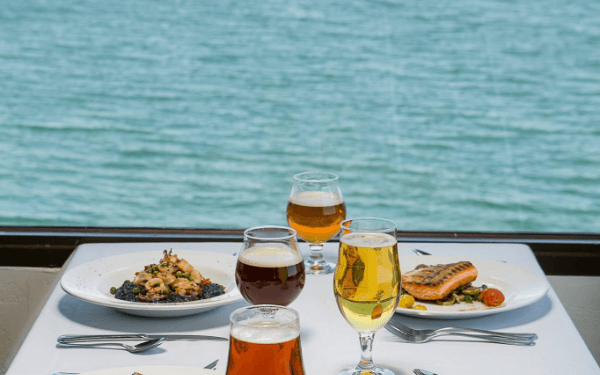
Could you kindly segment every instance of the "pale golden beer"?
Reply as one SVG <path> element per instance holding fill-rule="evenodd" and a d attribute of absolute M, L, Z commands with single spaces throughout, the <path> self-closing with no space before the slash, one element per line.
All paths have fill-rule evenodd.
<path fill-rule="evenodd" d="M 396 224 L 390 220 L 368 217 L 345 220 L 341 224 L 341 235 L 338 259 L 334 275 L 334 293 L 338 307 L 344 318 L 359 334 L 361 345 L 361 359 L 357 366 L 344 369 L 337 375 L 396 375 L 390 369 L 376 366 L 372 360 L 372 349 L 375 333 L 387 323 L 396 310 L 400 294 L 401 279 L 396 236 Z"/>
<path fill-rule="evenodd" d="M 301 192 L 291 197 L 287 206 L 287 218 L 289 225 L 298 232 L 299 237 L 310 243 L 320 243 L 325 242 L 337 235 L 340 229 L 340 223 L 345 219 L 346 213 L 346 207 L 342 197 L 335 193 L 318 191 Z"/>
<path fill-rule="evenodd" d="M 397 307 L 401 284 L 397 245 L 396 239 L 387 233 L 350 233 L 342 237 L 340 244 L 338 264 L 334 277 L 334 292 L 338 306 L 342 314 L 351 326 L 360 331 L 364 330 L 369 331 L 377 330 L 385 325 L 394 313 Z"/>
<path fill-rule="evenodd" d="M 305 375 L 300 342 L 300 330 L 298 313 L 294 310 L 285 307 L 272 305 L 256 305 L 236 310 L 230 317 L 231 325 L 229 354 L 226 375 Z"/>

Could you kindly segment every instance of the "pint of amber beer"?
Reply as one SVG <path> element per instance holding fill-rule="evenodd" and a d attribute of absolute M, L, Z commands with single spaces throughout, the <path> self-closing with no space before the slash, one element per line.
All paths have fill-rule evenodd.
<path fill-rule="evenodd" d="M 274 305 L 255 305 L 238 309 L 231 314 L 230 321 L 230 336 L 229 355 L 226 375 L 304 375 L 302 356 L 300 342 L 300 330 L 298 313 L 294 310 L 286 307 Z"/>

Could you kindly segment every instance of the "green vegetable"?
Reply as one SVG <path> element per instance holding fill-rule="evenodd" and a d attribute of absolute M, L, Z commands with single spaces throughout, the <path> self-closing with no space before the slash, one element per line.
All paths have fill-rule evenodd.
<path fill-rule="evenodd" d="M 437 303 L 441 305 L 453 305 L 456 301 L 455 295 L 453 294 L 449 294 L 448 296 L 442 299 L 440 299 L 436 300 Z"/>
<path fill-rule="evenodd" d="M 113 287 L 110 288 L 110 293 L 113 294 L 115 294 L 117 290 L 117 288 Z"/>
<path fill-rule="evenodd" d="M 137 293 L 136 294 L 141 292 L 140 288 L 135 288 L 134 290 L 133 288 L 133 293 Z"/>
<path fill-rule="evenodd" d="M 474 296 L 478 295 L 481 291 L 482 290 L 476 287 L 469 287 L 462 290 L 462 293 L 467 295 Z"/>

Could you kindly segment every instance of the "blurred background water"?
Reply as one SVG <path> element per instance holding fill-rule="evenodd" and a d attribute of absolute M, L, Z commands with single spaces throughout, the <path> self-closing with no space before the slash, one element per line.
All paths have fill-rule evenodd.
<path fill-rule="evenodd" d="M 152 226 L 241 228 L 264 224 L 284 224 L 286 204 L 295 172 L 321 170 L 338 174 L 350 216 L 379 216 L 396 220 L 400 229 L 427 230 L 543 231 L 600 232 L 600 2 L 583 0 L 471 0 L 461 1 L 310 0 L 216 1 L 180 0 L 116 1 L 23 0 L 3 2 L 0 12 L 0 225 Z"/>

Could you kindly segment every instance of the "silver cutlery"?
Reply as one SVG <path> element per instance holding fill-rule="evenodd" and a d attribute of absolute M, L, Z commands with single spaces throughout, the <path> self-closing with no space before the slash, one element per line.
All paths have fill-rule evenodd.
<path fill-rule="evenodd" d="M 106 347 L 112 349 L 123 349 L 131 353 L 138 353 L 146 351 L 156 347 L 162 344 L 167 339 L 163 337 L 145 341 L 133 346 L 121 343 L 113 342 L 108 342 L 88 344 L 74 343 L 65 343 L 59 342 L 56 347 L 63 348 L 97 348 Z"/>
<path fill-rule="evenodd" d="M 421 256 L 428 256 L 432 255 L 432 254 L 422 250 L 417 249 L 413 249 L 413 252 L 418 255 Z M 503 260 L 505 259 L 501 260 L 503 263 L 507 263 L 507 260 Z"/>
<path fill-rule="evenodd" d="M 509 333 L 497 331 L 477 329 L 462 327 L 445 327 L 433 330 L 414 329 L 405 325 L 398 321 L 398 319 L 393 317 L 388 323 L 411 335 L 426 334 L 432 334 L 444 332 L 457 333 L 468 333 L 490 335 L 507 338 L 536 340 L 539 337 L 533 333 Z"/>
<path fill-rule="evenodd" d="M 203 335 L 173 334 L 116 334 L 112 335 L 62 335 L 57 338 L 57 341 L 61 343 L 73 343 L 91 341 L 96 341 L 129 340 L 145 340 L 154 339 L 162 337 L 169 341 L 176 340 L 211 340 L 228 341 L 228 338 L 215 336 Z"/>
<path fill-rule="evenodd" d="M 204 369 L 211 369 L 215 370 L 216 368 L 216 366 L 219 360 L 218 359 L 205 366 Z M 77 375 L 80 373 L 64 372 L 57 372 L 53 374 L 51 375 Z"/>
<path fill-rule="evenodd" d="M 211 369 L 215 370 L 216 368 L 216 366 L 219 360 L 218 359 L 205 366 L 204 369 Z"/>
<path fill-rule="evenodd" d="M 505 344 L 524 346 L 531 346 L 535 345 L 535 341 L 526 339 L 513 339 L 505 338 L 489 335 L 483 335 L 460 333 L 446 334 L 465 337 L 476 339 L 482 342 Z M 423 337 L 407 335 L 407 334 L 390 325 L 386 325 L 385 328 L 393 334 L 410 343 L 424 343 L 430 341 L 435 337 L 445 335 L 443 334 Z"/>
<path fill-rule="evenodd" d="M 538 337 L 534 334 L 513 334 L 494 331 L 479 330 L 467 328 L 447 327 L 435 330 L 416 330 L 397 322 L 390 321 L 385 327 L 387 330 L 406 341 L 413 343 L 422 343 L 427 342 L 434 338 L 439 336 L 452 335 L 473 338 L 486 341 L 491 342 L 515 345 L 530 346 L 536 345 L 534 340 Z"/>
<path fill-rule="evenodd" d="M 438 375 L 434 373 L 433 372 L 422 369 L 414 369 L 413 372 L 417 375 Z"/>
<path fill-rule="evenodd" d="M 426 252 L 422 250 L 417 249 L 413 249 L 413 252 L 420 256 L 424 256 L 431 255 L 433 254 Z"/>

